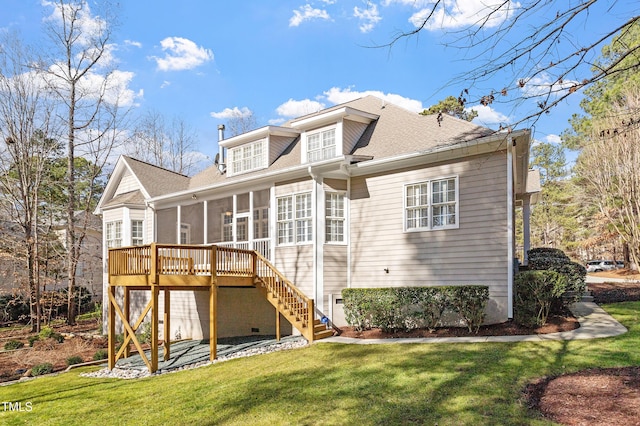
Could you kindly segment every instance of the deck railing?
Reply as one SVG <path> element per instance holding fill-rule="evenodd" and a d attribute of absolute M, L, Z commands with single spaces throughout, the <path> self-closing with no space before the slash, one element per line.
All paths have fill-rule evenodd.
<path fill-rule="evenodd" d="M 118 276 L 123 275 L 145 275 L 149 274 L 151 262 L 151 246 L 139 246 L 120 248 L 113 248 L 109 249 L 108 263 L 109 267 L 108 271 L 110 275 Z"/>
<path fill-rule="evenodd" d="M 215 265 L 217 273 L 223 275 L 241 277 L 254 277 L 254 263 L 253 259 L 254 251 L 211 245 L 188 245 L 152 244 L 151 245 L 114 248 L 109 249 L 109 276 L 148 275 L 155 272 L 160 275 L 211 275 L 212 256 L 215 256 Z"/>

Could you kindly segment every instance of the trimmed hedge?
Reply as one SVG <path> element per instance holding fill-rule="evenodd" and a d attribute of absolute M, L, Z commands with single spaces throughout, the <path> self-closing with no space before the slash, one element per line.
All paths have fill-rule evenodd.
<path fill-rule="evenodd" d="M 533 248 L 528 253 L 530 270 L 548 270 L 558 272 L 566 277 L 566 287 L 565 291 L 568 296 L 563 301 L 558 297 L 558 304 L 564 305 L 579 301 L 586 288 L 586 270 L 584 266 L 576 262 L 572 262 L 566 254 L 562 250 L 551 248 Z"/>
<path fill-rule="evenodd" d="M 515 292 L 514 313 L 514 320 L 519 324 L 532 328 L 538 326 L 544 325 L 547 321 L 553 302 L 565 292 L 566 284 L 567 280 L 565 276 L 557 272 L 546 270 L 533 270 L 519 273 L 515 278 L 514 285 Z"/>
<path fill-rule="evenodd" d="M 489 296 L 488 286 L 469 286 L 410 287 L 388 288 L 344 289 L 342 293 L 344 306 L 345 318 L 349 325 L 361 330 L 379 327 L 385 331 L 407 330 L 423 327 L 433 331 L 437 326 L 441 325 L 442 316 L 446 310 L 450 310 L 460 315 L 471 332 L 477 332 L 485 317 L 485 309 Z"/>

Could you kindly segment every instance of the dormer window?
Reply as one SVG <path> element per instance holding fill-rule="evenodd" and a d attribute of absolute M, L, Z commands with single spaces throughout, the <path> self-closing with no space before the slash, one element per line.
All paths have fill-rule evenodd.
<path fill-rule="evenodd" d="M 233 175 L 244 173 L 260 169 L 265 168 L 267 163 L 266 158 L 267 153 L 266 144 L 266 140 L 262 140 L 245 144 L 229 149 L 230 170 Z"/>
<path fill-rule="evenodd" d="M 332 128 L 308 134 L 306 138 L 306 144 L 307 162 L 316 162 L 332 158 L 336 156 L 336 128 Z"/>

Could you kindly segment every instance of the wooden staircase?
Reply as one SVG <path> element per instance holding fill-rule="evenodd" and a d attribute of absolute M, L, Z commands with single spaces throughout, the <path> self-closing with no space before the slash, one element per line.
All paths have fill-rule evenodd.
<path fill-rule="evenodd" d="M 269 303 L 306 338 L 310 342 L 333 336 L 335 332 L 329 328 L 320 320 L 315 318 L 315 312 L 314 301 L 306 296 L 265 258 L 256 251 L 254 268 L 255 274 L 254 283 Z"/>

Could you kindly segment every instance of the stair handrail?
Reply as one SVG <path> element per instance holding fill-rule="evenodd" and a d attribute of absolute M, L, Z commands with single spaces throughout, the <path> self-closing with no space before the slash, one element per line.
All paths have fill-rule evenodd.
<path fill-rule="evenodd" d="M 287 305 L 287 309 L 293 309 L 299 318 L 304 318 L 303 325 L 308 331 L 307 339 L 313 340 L 313 326 L 314 304 L 313 299 L 308 297 L 297 287 L 282 274 L 271 262 L 258 252 L 254 250 L 255 261 L 254 270 L 257 278 L 261 279 L 265 286 L 269 286 L 269 288 L 282 303 Z M 272 277 L 276 278 L 276 282 L 280 283 L 280 286 L 271 285 L 269 278 Z M 284 287 L 288 294 L 284 294 L 280 287 Z M 292 303 L 292 297 L 297 303 Z"/>

